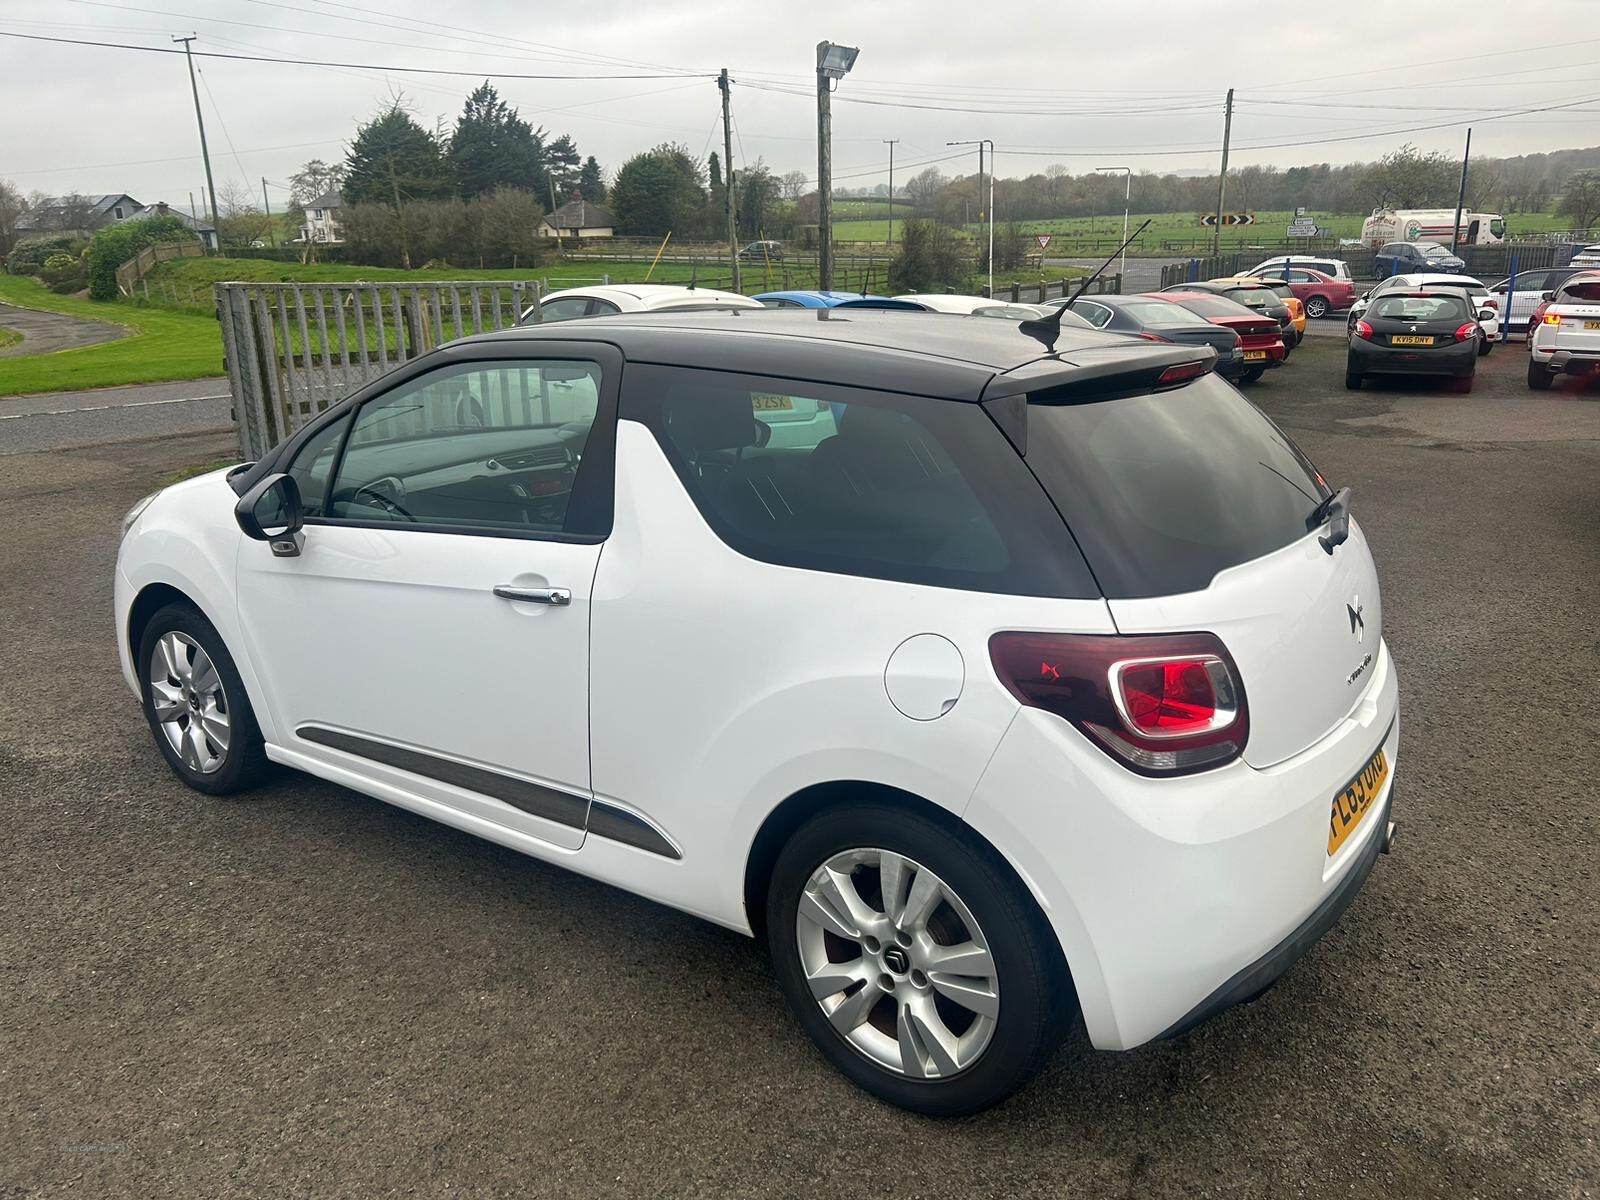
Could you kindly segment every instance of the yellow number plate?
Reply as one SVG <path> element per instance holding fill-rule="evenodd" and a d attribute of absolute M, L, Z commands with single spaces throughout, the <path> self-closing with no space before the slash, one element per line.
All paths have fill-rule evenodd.
<path fill-rule="evenodd" d="M 1328 856 L 1333 856 L 1359 825 L 1380 794 L 1389 770 L 1385 752 L 1381 746 L 1358 773 L 1333 799 L 1331 807 L 1328 846 Z"/>
<path fill-rule="evenodd" d="M 752 400 L 753 412 L 784 412 L 793 411 L 794 407 L 792 397 L 770 394 L 752 393 Z"/>
<path fill-rule="evenodd" d="M 1585 320 L 1582 327 L 1586 330 L 1600 330 L 1600 320 Z"/>
<path fill-rule="evenodd" d="M 1259 350 L 1254 351 L 1246 351 L 1244 357 L 1246 361 L 1254 361 L 1265 360 L 1268 352 Z"/>
<path fill-rule="evenodd" d="M 1434 337 L 1428 336 L 1395 335 L 1391 337 L 1391 345 L 1409 345 L 1430 346 L 1434 344 Z"/>

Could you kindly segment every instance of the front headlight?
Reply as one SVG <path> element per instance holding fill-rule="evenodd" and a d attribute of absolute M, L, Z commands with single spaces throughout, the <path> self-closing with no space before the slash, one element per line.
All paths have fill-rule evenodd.
<path fill-rule="evenodd" d="M 144 497 L 135 503 L 122 518 L 121 537 L 125 538 L 130 529 L 147 507 L 161 494 L 159 490 Z"/>

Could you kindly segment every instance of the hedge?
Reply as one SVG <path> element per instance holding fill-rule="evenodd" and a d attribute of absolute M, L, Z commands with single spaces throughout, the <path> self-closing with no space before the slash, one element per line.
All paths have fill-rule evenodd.
<path fill-rule="evenodd" d="M 115 300 L 118 295 L 115 273 L 118 267 L 132 259 L 143 249 L 151 245 L 190 240 L 197 236 L 187 223 L 177 216 L 164 216 L 123 222 L 103 228 L 94 234 L 87 253 L 90 298 L 105 301 Z"/>

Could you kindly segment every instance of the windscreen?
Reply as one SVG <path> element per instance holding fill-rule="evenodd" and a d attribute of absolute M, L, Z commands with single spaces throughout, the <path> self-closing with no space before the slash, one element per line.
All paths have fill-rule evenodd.
<path fill-rule="evenodd" d="M 1450 257 L 1450 253 L 1448 249 L 1438 244 L 1427 244 L 1422 247 L 1424 256 L 1429 258 Z"/>
<path fill-rule="evenodd" d="M 1465 298 L 1445 295 L 1413 296 L 1399 295 L 1382 297 L 1372 306 L 1371 315 L 1375 318 L 1408 321 L 1447 320 L 1464 320 L 1470 315 Z"/>
<path fill-rule="evenodd" d="M 1026 461 L 1064 515 L 1106 596 L 1111 599 L 1173 594 L 1205 589 L 1218 572 L 1265 555 L 1308 535 L 1310 515 L 1330 492 L 1297 447 L 1264 415 L 1221 379 L 1208 375 L 1172 391 L 1080 402 L 1053 402 L 1049 392 L 1029 396 Z"/>

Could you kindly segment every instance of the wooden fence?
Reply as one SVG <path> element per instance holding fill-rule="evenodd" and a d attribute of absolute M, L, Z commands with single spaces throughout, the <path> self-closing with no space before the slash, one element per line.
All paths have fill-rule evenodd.
<path fill-rule="evenodd" d="M 220 283 L 213 287 L 241 452 L 247 458 L 255 458 L 345 396 L 393 369 L 455 338 L 516 325 L 525 311 L 537 322 L 541 285 L 531 281 L 461 281 L 383 284 L 284 284 Z"/>
<path fill-rule="evenodd" d="M 197 240 L 147 246 L 132 258 L 117 268 L 114 274 L 119 293 L 124 296 L 132 297 L 135 288 L 156 264 L 178 258 L 203 256 L 205 247 Z"/>
<path fill-rule="evenodd" d="M 1041 281 L 1037 283 L 1014 283 L 997 285 L 993 292 L 985 285 L 980 294 L 994 298 L 1008 299 L 1014 303 L 1042 303 L 1048 299 L 1067 297 L 1075 293 L 1080 281 L 1073 279 L 1064 279 L 1057 281 Z M 1122 290 L 1122 276 L 1119 272 L 1100 276 L 1091 282 L 1085 290 L 1084 295 L 1109 294 L 1120 294 Z"/>

